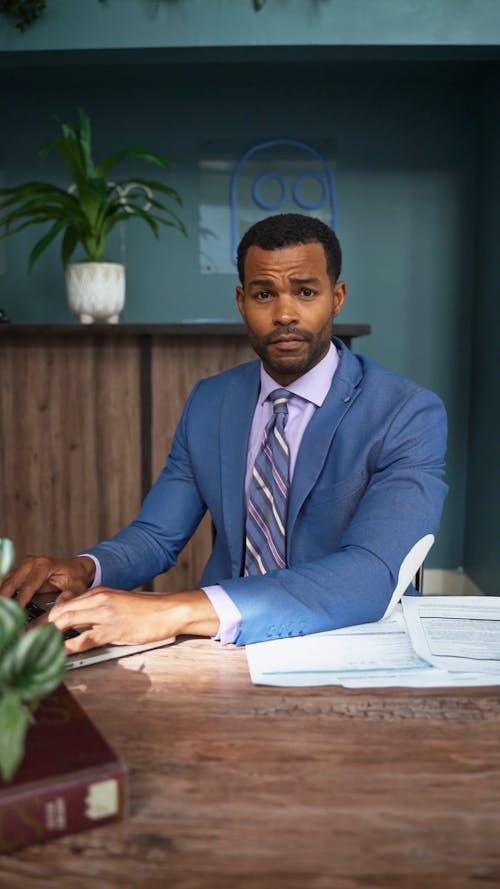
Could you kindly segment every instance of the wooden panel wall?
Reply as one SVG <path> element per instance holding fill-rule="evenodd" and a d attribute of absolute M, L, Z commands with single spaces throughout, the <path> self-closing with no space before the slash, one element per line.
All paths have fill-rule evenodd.
<path fill-rule="evenodd" d="M 175 430 L 187 397 L 197 381 L 201 378 L 215 374 L 243 362 L 255 358 L 255 354 L 244 337 L 239 336 L 181 337 L 157 337 L 153 339 L 151 372 L 152 380 L 152 456 L 153 478 L 157 477 L 170 450 Z M 157 591 L 166 590 L 171 591 L 196 589 L 211 548 L 211 524 L 207 515 L 193 538 L 181 554 L 177 566 L 169 572 L 155 580 L 154 587 Z"/>
<path fill-rule="evenodd" d="M 10 339 L 3 335 L 0 344 L 0 535 L 12 538 L 19 557 L 31 552 L 59 555 L 69 555 L 115 533 L 136 514 L 141 502 L 140 465 L 139 355 L 136 338 L 105 336 L 96 340 L 91 332 L 82 332 L 78 337 L 46 336 Z"/>

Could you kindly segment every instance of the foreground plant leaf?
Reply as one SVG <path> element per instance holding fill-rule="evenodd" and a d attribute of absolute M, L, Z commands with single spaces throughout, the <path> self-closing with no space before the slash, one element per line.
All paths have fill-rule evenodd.
<path fill-rule="evenodd" d="M 10 781 L 21 762 L 24 753 L 25 739 L 29 718 L 27 709 L 22 704 L 17 694 L 12 691 L 4 694 L 0 699 L 0 773 L 4 781 Z"/>
<path fill-rule="evenodd" d="M 66 659 L 63 636 L 54 625 L 45 625 L 29 631 L 18 639 L 17 643 L 7 650 L 0 664 L 0 688 L 13 690 L 22 702 L 34 701 L 44 697 L 54 690 L 60 683 L 65 669 Z"/>
<path fill-rule="evenodd" d="M 26 615 L 24 609 L 13 600 L 0 597 L 0 656 L 11 645 L 14 643 L 26 621 Z M 0 667 L 0 676 L 1 674 L 1 665 Z"/>

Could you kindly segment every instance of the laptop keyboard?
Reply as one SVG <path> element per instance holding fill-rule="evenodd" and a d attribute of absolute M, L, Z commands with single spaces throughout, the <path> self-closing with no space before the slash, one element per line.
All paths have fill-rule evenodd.
<path fill-rule="evenodd" d="M 28 623 L 45 614 L 46 610 L 33 601 L 29 601 L 25 607 L 26 612 L 28 617 Z M 66 640 L 74 637 L 79 635 L 78 631 L 73 629 L 69 629 L 63 632 L 63 638 Z"/>

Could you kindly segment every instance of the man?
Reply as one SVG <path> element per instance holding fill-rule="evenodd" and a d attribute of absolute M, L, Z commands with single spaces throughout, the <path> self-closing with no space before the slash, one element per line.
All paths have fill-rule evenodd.
<path fill-rule="evenodd" d="M 285 213 L 257 222 L 239 244 L 237 302 L 252 345 L 260 359 L 197 383 L 187 402 L 165 467 L 147 497 L 137 520 L 111 540 L 97 545 L 88 553 L 64 560 L 28 556 L 3 582 L 0 592 L 26 603 L 36 591 L 61 591 L 49 617 L 62 631 L 75 626 L 87 628 L 66 644 L 73 653 L 104 643 L 145 642 L 185 633 L 210 636 L 238 644 L 308 633 L 380 619 L 405 590 L 433 541 L 445 498 L 444 467 L 446 420 L 443 406 L 436 395 L 360 356 L 355 356 L 337 339 L 332 340 L 332 324 L 344 304 L 347 286 L 340 279 L 341 251 L 335 234 L 317 218 Z M 214 549 L 197 590 L 161 595 L 128 592 L 172 566 L 208 508 L 215 527 Z"/>

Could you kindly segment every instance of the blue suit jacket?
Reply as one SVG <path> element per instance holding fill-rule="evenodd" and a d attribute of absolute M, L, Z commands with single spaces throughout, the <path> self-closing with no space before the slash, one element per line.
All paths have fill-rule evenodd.
<path fill-rule="evenodd" d="M 325 402 L 315 411 L 302 440 L 290 491 L 287 530 L 289 567 L 263 576 L 242 578 L 245 512 L 244 485 L 248 439 L 260 384 L 260 361 L 253 361 L 197 383 L 187 402 L 165 467 L 146 498 L 138 518 L 114 538 L 89 550 L 100 560 L 105 585 L 129 590 L 172 567 L 208 508 L 216 529 L 214 548 L 199 585 L 221 583 L 244 617 L 238 645 L 286 635 L 298 635 L 382 618 L 397 583 L 401 562 L 418 539 L 437 532 L 447 487 L 443 479 L 447 416 L 437 395 L 363 357 L 353 355 L 339 340 L 334 341 L 342 356 Z"/>

